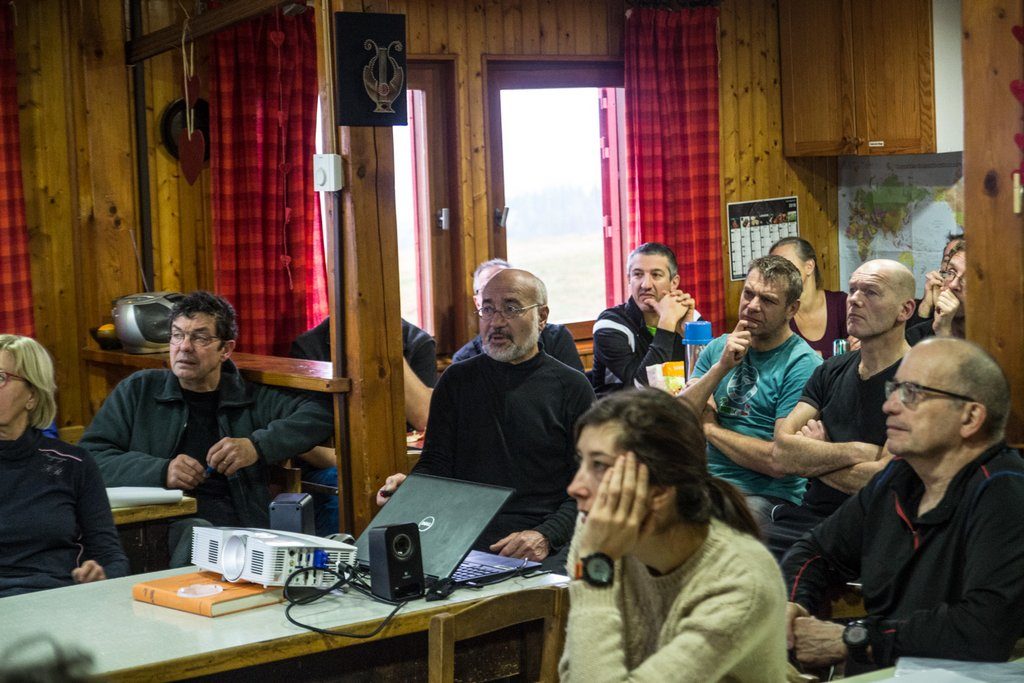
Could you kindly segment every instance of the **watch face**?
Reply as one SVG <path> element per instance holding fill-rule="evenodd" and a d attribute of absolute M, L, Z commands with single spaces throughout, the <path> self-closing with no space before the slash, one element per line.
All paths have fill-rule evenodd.
<path fill-rule="evenodd" d="M 869 638 L 868 630 L 864 625 L 857 622 L 853 622 L 846 627 L 843 634 L 843 641 L 849 646 L 860 646 L 866 644 Z"/>
<path fill-rule="evenodd" d="M 584 559 L 584 566 L 583 568 L 584 578 L 588 583 L 598 586 L 606 586 L 612 583 L 614 571 L 614 565 L 610 558 L 602 554 L 594 554 Z"/>

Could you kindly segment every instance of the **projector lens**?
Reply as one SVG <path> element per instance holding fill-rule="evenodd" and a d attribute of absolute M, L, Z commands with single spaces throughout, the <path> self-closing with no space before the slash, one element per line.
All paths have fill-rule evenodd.
<path fill-rule="evenodd" d="M 224 545 L 224 550 L 221 563 L 224 578 L 229 581 L 237 581 L 241 576 L 245 569 L 246 546 L 247 536 L 240 534 L 229 536 Z"/>

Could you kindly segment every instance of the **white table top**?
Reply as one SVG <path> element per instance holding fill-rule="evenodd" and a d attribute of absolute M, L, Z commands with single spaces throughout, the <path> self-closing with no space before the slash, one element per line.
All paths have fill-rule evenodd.
<path fill-rule="evenodd" d="M 291 624 L 285 619 L 283 603 L 211 618 L 135 601 L 131 596 L 132 585 L 145 580 L 195 570 L 187 568 L 138 575 L 0 599 L 0 652 L 29 635 L 46 635 L 62 645 L 73 645 L 92 655 L 95 674 L 105 674 L 154 664 L 196 658 L 210 660 L 216 652 L 285 638 L 308 635 L 313 652 L 360 642 L 343 638 L 325 639 Z M 393 608 L 356 593 L 328 596 L 311 605 L 294 607 L 291 615 L 301 622 L 325 628 L 379 621 Z M 421 599 L 409 603 L 397 617 L 522 589 L 564 584 L 569 580 L 564 576 L 542 575 L 527 579 L 514 579 L 478 590 L 459 589 L 444 601 L 428 602 Z M 372 630 L 374 623 L 359 631 Z M 274 659 L 295 656 L 287 653 Z"/>

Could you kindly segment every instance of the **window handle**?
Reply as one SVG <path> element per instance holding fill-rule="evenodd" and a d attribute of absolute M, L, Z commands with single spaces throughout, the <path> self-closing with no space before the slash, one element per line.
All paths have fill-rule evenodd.
<path fill-rule="evenodd" d="M 450 210 L 447 206 L 439 210 L 437 216 L 437 225 L 440 230 L 445 231 L 450 230 Z"/>
<path fill-rule="evenodd" d="M 507 219 L 509 211 L 509 207 L 505 206 L 500 208 L 496 208 L 494 211 L 494 217 L 495 227 L 503 229 L 507 226 Z"/>

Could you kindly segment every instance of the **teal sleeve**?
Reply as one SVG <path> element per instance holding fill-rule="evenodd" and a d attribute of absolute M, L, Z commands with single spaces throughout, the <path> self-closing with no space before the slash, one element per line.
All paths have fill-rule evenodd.
<path fill-rule="evenodd" d="M 806 385 L 814 371 L 823 361 L 817 354 L 812 351 L 797 357 L 787 370 L 782 386 L 776 410 L 776 419 L 784 419 L 793 410 L 803 394 Z"/>

